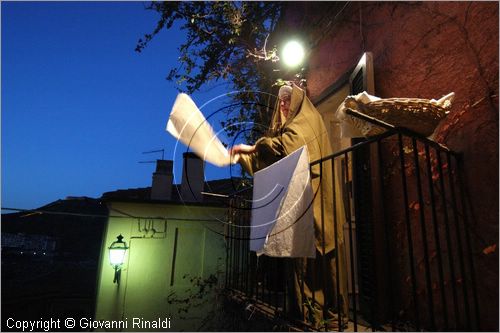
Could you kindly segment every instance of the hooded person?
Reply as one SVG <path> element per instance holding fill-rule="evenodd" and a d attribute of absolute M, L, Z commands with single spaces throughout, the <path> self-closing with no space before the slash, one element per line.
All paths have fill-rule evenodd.
<path fill-rule="evenodd" d="M 321 164 L 317 163 L 311 167 L 311 182 L 314 195 L 313 204 L 316 259 L 294 258 L 294 298 L 291 305 L 307 324 L 311 324 L 316 328 L 322 328 L 325 322 L 335 326 L 334 313 L 344 313 L 343 317 L 347 317 L 347 284 L 343 246 L 343 225 L 345 221 L 344 209 L 340 196 L 340 188 L 337 178 L 333 184 L 332 169 L 332 159 Z M 241 165 L 250 175 L 270 165 L 305 145 L 308 149 L 310 163 L 321 159 L 332 154 L 332 150 L 327 131 L 321 115 L 306 95 L 305 91 L 295 85 L 291 86 L 281 86 L 278 94 L 279 100 L 275 109 L 266 135 L 257 140 L 253 146 L 241 145 L 232 148 L 231 153 Z M 334 187 L 337 194 L 334 210 L 332 203 Z"/>

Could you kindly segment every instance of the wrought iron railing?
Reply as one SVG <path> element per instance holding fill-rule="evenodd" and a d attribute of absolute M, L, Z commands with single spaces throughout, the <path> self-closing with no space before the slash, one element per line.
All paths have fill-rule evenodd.
<path fill-rule="evenodd" d="M 378 329 L 398 331 L 432 330 L 461 330 L 474 331 L 480 329 L 479 309 L 473 263 L 469 225 L 461 168 L 461 156 L 436 142 L 405 129 L 395 127 L 351 110 L 346 111 L 350 114 L 385 128 L 385 133 L 359 142 L 346 149 L 311 163 L 311 167 L 320 164 L 320 170 L 332 169 L 334 177 L 331 185 L 335 189 L 335 177 L 340 183 L 340 193 L 334 192 L 332 206 L 340 199 L 344 208 L 344 248 L 347 260 L 343 263 L 337 259 L 337 270 L 347 271 L 349 296 L 348 327 L 343 324 L 339 314 L 336 329 L 358 331 L 361 325 Z M 315 329 L 291 313 L 290 293 L 293 287 L 292 270 L 294 259 L 259 257 L 249 250 L 251 202 L 249 197 L 238 195 L 231 198 L 230 223 L 227 230 L 226 287 L 234 297 L 246 302 L 250 317 L 257 310 L 271 318 L 284 320 L 303 330 Z M 323 222 L 337 224 L 337 213 L 332 220 Z M 325 321 L 324 330 L 333 330 Z M 342 308 L 339 304 L 329 304 L 336 309 Z M 340 292 L 337 285 L 331 292 Z M 341 231 L 334 228 L 335 236 Z"/>

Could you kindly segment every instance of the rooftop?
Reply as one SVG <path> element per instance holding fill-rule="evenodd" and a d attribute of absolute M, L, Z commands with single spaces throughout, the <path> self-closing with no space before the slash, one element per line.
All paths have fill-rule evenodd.
<path fill-rule="evenodd" d="M 206 181 L 204 184 L 203 197 L 203 202 L 191 204 L 216 205 L 227 205 L 228 197 L 245 190 L 251 188 L 251 186 L 246 179 L 236 177 L 230 178 Z M 105 201 L 149 202 L 152 203 L 184 203 L 180 194 L 181 192 L 181 184 L 174 184 L 172 187 L 172 195 L 170 200 L 151 200 L 151 187 L 121 189 L 103 193 L 101 199 Z"/>

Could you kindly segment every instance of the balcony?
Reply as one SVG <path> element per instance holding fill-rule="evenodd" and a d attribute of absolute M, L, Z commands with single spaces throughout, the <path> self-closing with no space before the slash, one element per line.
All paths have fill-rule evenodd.
<path fill-rule="evenodd" d="M 464 193 L 460 155 L 437 143 L 408 130 L 397 128 L 348 109 L 350 114 L 385 128 L 386 132 L 378 136 L 363 140 L 324 159 L 312 162 L 310 166 L 319 165 L 321 171 L 331 168 L 334 178 L 332 185 L 339 183 L 330 204 L 336 209 L 340 200 L 345 216 L 342 230 L 334 229 L 335 239 L 342 232 L 343 244 L 338 244 L 334 253 L 344 253 L 345 260 L 335 260 L 335 270 L 319 269 L 312 272 L 316 285 L 311 290 L 324 290 L 331 274 L 336 275 L 334 281 L 341 281 L 340 272 L 345 272 L 348 295 L 348 309 L 338 310 L 331 316 L 332 309 L 343 309 L 340 298 L 334 303 L 326 301 L 322 309 L 315 309 L 323 314 L 322 320 L 303 320 L 292 311 L 293 278 L 296 259 L 259 257 L 249 249 L 251 198 L 241 194 L 232 196 L 229 214 L 230 223 L 226 231 L 227 246 L 225 288 L 230 296 L 245 306 L 248 320 L 254 320 L 256 313 L 276 323 L 280 330 L 308 331 L 312 330 L 339 331 L 387 330 L 394 331 L 480 331 L 480 322 L 474 265 L 472 258 L 468 208 Z M 313 295 L 296 305 L 307 311 L 317 295 Z M 320 268 L 326 268 L 325 257 L 318 257 L 322 262 L 312 263 Z M 331 293 L 338 295 L 341 288 L 337 282 Z M 336 213 L 332 219 L 322 222 L 337 225 Z M 300 291 L 304 297 L 304 284 Z"/>

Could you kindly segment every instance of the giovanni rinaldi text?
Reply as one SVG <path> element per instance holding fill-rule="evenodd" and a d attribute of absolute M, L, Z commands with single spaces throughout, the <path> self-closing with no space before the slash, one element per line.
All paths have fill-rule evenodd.
<path fill-rule="evenodd" d="M 123 320 L 97 320 L 90 318 L 82 318 L 76 319 L 72 318 L 60 319 L 45 319 L 41 318 L 38 320 L 16 320 L 13 318 L 9 318 L 6 320 L 6 324 L 9 329 L 15 329 L 24 332 L 45 331 L 45 332 L 57 329 L 70 329 L 74 328 L 87 329 L 126 329 L 130 328 L 135 329 L 171 329 L 171 317 L 151 319 L 147 319 L 140 317 L 135 317 L 133 318 L 126 318 Z"/>

